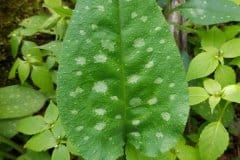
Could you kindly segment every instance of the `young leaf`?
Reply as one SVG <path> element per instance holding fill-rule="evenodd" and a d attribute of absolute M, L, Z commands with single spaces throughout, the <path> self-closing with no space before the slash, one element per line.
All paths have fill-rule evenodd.
<path fill-rule="evenodd" d="M 64 138 L 65 136 L 65 132 L 60 121 L 60 119 L 58 119 L 55 123 L 53 129 L 52 127 L 52 132 L 55 138 L 59 139 L 60 138 Z"/>
<path fill-rule="evenodd" d="M 45 111 L 44 119 L 47 123 L 51 124 L 55 122 L 57 120 L 58 116 L 58 109 L 56 105 L 51 101 L 47 108 L 46 113 Z"/>
<path fill-rule="evenodd" d="M 18 131 L 28 135 L 32 135 L 38 133 L 39 133 L 47 129 L 48 127 L 47 123 L 44 120 L 42 116 L 31 116 L 33 117 L 29 117 L 19 120 L 19 122 L 17 124 L 17 129 Z"/>
<path fill-rule="evenodd" d="M 49 16 L 45 14 L 41 14 L 39 15 L 33 16 L 25 19 L 19 24 L 25 28 L 27 28 L 30 29 L 28 28 L 35 30 L 35 32 L 37 32 L 41 30 L 41 28 L 42 24 L 46 21 Z"/>
<path fill-rule="evenodd" d="M 233 39 L 224 43 L 220 49 L 223 54 L 223 57 L 226 58 L 234 58 L 240 56 L 240 47 L 239 49 L 240 43 L 240 38 L 236 38 L 234 39 Z"/>
<path fill-rule="evenodd" d="M 200 158 L 198 148 L 195 148 L 191 146 L 184 144 L 178 144 L 176 147 L 176 154 L 179 160 L 200 160 Z"/>
<path fill-rule="evenodd" d="M 40 50 L 34 42 L 28 41 L 24 41 L 21 49 L 23 55 L 27 57 L 33 57 L 39 61 L 40 63 L 42 60 L 42 55 Z"/>
<path fill-rule="evenodd" d="M 45 96 L 39 92 L 31 88 L 15 85 L 14 86 L 10 86 L 2 88 L 0 88 L 0 119 L 21 117 L 30 115 L 40 110 L 43 106 L 46 100 Z"/>
<path fill-rule="evenodd" d="M 142 153 L 153 157 L 168 150 L 175 145 L 184 128 L 187 117 L 189 107 L 188 106 L 187 91 L 184 73 L 183 66 L 174 41 L 162 14 L 157 5 L 155 0 L 143 1 L 128 1 L 124 0 L 114 1 L 105 0 L 103 4 L 97 0 L 82 0 L 77 2 L 76 10 L 74 13 L 64 41 L 62 54 L 59 56 L 60 60 L 60 66 L 58 76 L 58 101 L 60 116 L 68 136 L 71 141 L 76 147 L 81 155 L 87 160 L 99 159 L 110 160 L 116 159 L 124 154 L 123 147 L 126 143 L 130 143 Z"/>
<path fill-rule="evenodd" d="M 239 97 L 240 93 L 240 85 L 238 84 L 234 85 L 229 85 L 224 88 L 223 89 L 223 93 L 222 98 L 229 101 L 233 102 L 240 103 L 240 95 Z"/>
<path fill-rule="evenodd" d="M 201 159 L 208 160 L 214 160 L 218 158 L 224 152 L 228 145 L 229 141 L 229 137 L 228 133 L 224 127 L 221 122 L 213 122 L 211 123 L 205 127 L 200 136 L 199 143 L 199 150 L 201 158 Z"/>
<path fill-rule="evenodd" d="M 15 78 L 16 76 L 16 72 L 20 63 L 20 59 L 17 59 L 13 65 L 9 73 L 9 74 L 8 78 L 11 79 Z"/>
<path fill-rule="evenodd" d="M 220 48 L 220 46 L 224 43 L 226 38 L 225 39 L 225 35 L 224 32 L 220 30 L 220 29 L 216 27 L 212 27 L 210 30 L 201 32 L 199 34 L 201 38 L 201 44 L 202 48 L 212 47 L 216 48 Z"/>
<path fill-rule="evenodd" d="M 235 84 L 236 82 L 236 76 L 235 72 L 232 68 L 232 67 L 225 65 L 219 65 L 214 74 L 214 76 L 215 80 L 219 82 L 220 83 L 222 87 L 224 87 L 231 84 Z"/>
<path fill-rule="evenodd" d="M 219 103 L 221 99 L 221 97 L 211 96 L 209 98 L 209 103 L 211 110 L 211 112 L 212 114 L 217 104 L 219 104 Z"/>
<path fill-rule="evenodd" d="M 66 19 L 63 18 L 59 20 L 56 27 L 56 33 L 58 37 L 58 39 L 61 39 L 59 40 L 63 39 L 67 28 L 67 24 Z"/>
<path fill-rule="evenodd" d="M 20 62 L 19 66 L 18 67 L 18 73 L 21 83 L 21 84 L 25 84 L 24 83 L 28 77 L 30 72 L 31 67 L 29 63 L 25 61 L 20 60 L 19 62 Z"/>
<path fill-rule="evenodd" d="M 29 139 L 25 145 L 25 147 L 31 150 L 39 152 L 41 151 L 45 151 L 56 146 L 57 144 L 56 140 L 53 135 L 49 130 L 47 130 L 43 132 L 36 135 L 35 135 Z"/>
<path fill-rule="evenodd" d="M 224 31 L 226 38 L 226 40 L 230 40 L 234 38 L 236 35 L 240 33 L 240 26 L 238 25 L 230 25 L 228 26 L 224 26 Z"/>
<path fill-rule="evenodd" d="M 60 145 L 54 149 L 53 152 L 51 160 L 70 160 L 70 155 L 67 147 L 63 145 Z"/>
<path fill-rule="evenodd" d="M 178 10 L 180 10 L 184 17 L 188 18 L 195 24 L 208 25 L 233 21 L 240 21 L 240 17 L 237 15 L 240 15 L 240 7 L 235 4 L 229 0 L 206 0 L 202 1 L 196 0 L 188 0 L 187 2 L 179 7 L 178 6 Z"/>
<path fill-rule="evenodd" d="M 19 49 L 20 44 L 22 40 L 22 36 L 16 35 L 18 34 L 13 33 L 11 36 L 10 42 L 11 48 L 11 52 L 14 58 L 16 57 Z"/>
<path fill-rule="evenodd" d="M 204 79 L 203 85 L 204 83 L 204 87 L 208 93 L 212 94 L 212 95 L 217 93 L 221 91 L 221 85 L 216 81 L 212 79 L 206 79 L 205 81 Z"/>
<path fill-rule="evenodd" d="M 193 59 L 190 63 L 190 64 L 187 75 L 187 80 L 191 80 L 208 76 L 210 74 L 216 69 L 219 63 L 218 59 L 216 58 L 216 54 L 214 54 L 210 52 L 203 52 L 205 53 L 201 53 L 195 57 Z"/>
<path fill-rule="evenodd" d="M 47 68 L 43 66 L 33 66 L 33 69 L 31 74 L 31 78 L 34 84 L 40 88 L 40 89 L 49 94 L 52 94 L 54 92 L 54 88 L 52 80 L 52 76 L 48 69 L 49 68 Z"/>
<path fill-rule="evenodd" d="M 204 101 L 207 99 L 208 99 L 209 96 L 205 89 L 200 87 L 190 87 L 188 88 L 189 90 L 189 104 L 191 105 L 195 105 Z"/>
<path fill-rule="evenodd" d="M 235 65 L 239 67 L 240 69 L 240 57 L 236 57 L 238 58 L 234 58 L 230 63 L 231 65 Z"/>

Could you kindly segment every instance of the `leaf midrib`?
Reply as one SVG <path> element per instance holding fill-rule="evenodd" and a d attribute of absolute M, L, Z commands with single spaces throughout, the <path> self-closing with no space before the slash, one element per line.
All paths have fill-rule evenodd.
<path fill-rule="evenodd" d="M 118 6 L 117 7 L 118 11 L 117 9 L 119 24 L 118 32 L 119 34 L 119 40 L 120 38 L 119 45 L 120 63 L 121 80 L 122 94 L 124 104 L 123 107 L 124 114 L 123 117 L 123 137 L 126 144 L 127 139 L 126 136 L 126 128 L 127 114 L 127 96 L 126 78 L 126 74 L 124 65 L 123 54 L 123 50 L 122 27 L 121 10 L 121 4 L 120 0 L 118 0 L 117 3 Z"/>

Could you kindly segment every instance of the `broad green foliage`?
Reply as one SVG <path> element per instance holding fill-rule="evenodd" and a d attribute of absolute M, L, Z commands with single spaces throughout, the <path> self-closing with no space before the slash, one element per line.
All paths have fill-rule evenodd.
<path fill-rule="evenodd" d="M 2 88 L 0 88 L 0 119 L 13 118 L 21 117 L 30 115 L 37 112 L 38 111 L 42 108 L 46 100 L 46 97 L 42 94 L 34 89 L 22 86 L 14 85 L 16 86 L 10 86 Z"/>
<path fill-rule="evenodd" d="M 240 16 L 239 18 L 240 12 L 240 7 L 236 4 L 232 2 L 229 0 L 202 0 L 204 1 L 196 0 L 189 0 L 184 4 L 177 8 L 177 10 L 180 10 L 183 15 L 185 17 L 190 19 L 193 23 L 197 24 L 208 25 L 233 21 L 240 21 Z"/>
<path fill-rule="evenodd" d="M 184 128 L 188 113 L 188 103 L 185 79 L 182 63 L 177 51 L 174 41 L 162 14 L 155 1 L 151 0 L 147 3 L 142 0 L 133 1 L 129 0 L 121 0 L 115 1 L 111 0 L 97 1 L 82 0 L 78 2 L 65 38 L 63 46 L 63 53 L 59 56 L 60 62 L 60 67 L 58 77 L 58 102 L 60 113 L 60 117 L 66 130 L 69 139 L 76 146 L 79 153 L 87 160 L 114 160 L 124 154 L 124 146 L 127 142 L 132 145 L 139 151 L 145 155 L 155 157 L 159 154 L 168 150 L 175 145 Z"/>
<path fill-rule="evenodd" d="M 224 127 L 221 123 L 222 122 L 215 122 L 211 123 L 205 127 L 200 136 L 199 143 L 199 150 L 201 158 L 201 159 L 206 160 L 215 160 L 224 152 L 228 145 L 229 141 L 229 137 L 228 133 Z"/>

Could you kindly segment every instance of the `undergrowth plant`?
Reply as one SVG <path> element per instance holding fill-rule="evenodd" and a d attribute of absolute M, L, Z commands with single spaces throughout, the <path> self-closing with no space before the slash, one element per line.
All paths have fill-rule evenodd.
<path fill-rule="evenodd" d="M 13 31 L 10 35 L 10 41 L 13 57 L 17 58 L 9 74 L 10 79 L 18 77 L 22 86 L 18 85 L 0 88 L 0 110 L 0 129 L 5 131 L 0 133 L 0 142 L 4 144 L 0 146 L 0 159 L 37 160 L 46 160 L 50 159 L 54 160 L 65 159 L 65 160 L 70 159 L 70 151 L 73 156 L 75 154 L 74 148 L 67 140 L 58 115 L 58 110 L 56 106 L 55 92 L 56 78 L 56 73 L 58 65 L 58 57 L 69 19 L 72 13 L 72 10 L 63 4 L 60 0 L 54 1 L 45 0 L 43 5 L 49 10 L 51 14 L 42 14 L 33 16 L 22 21 L 19 28 Z M 18 136 L 18 132 L 23 133 L 26 144 L 24 144 L 24 149 L 9 138 L 16 136 Z M 48 43 L 42 44 L 38 44 L 34 42 L 34 38 L 41 35 L 45 35 L 54 39 Z M 40 115 L 31 115 L 40 111 L 39 110 L 46 106 L 44 116 Z M 18 158 L 10 154 L 14 149 L 21 154 Z"/>

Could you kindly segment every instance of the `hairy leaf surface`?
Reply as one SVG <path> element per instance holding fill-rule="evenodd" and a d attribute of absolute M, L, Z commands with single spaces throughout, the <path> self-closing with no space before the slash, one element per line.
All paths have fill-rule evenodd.
<path fill-rule="evenodd" d="M 205 25 L 209 25 L 219 23 L 223 23 L 233 21 L 240 21 L 240 16 L 239 18 L 240 11 L 240 7 L 234 3 L 229 0 L 202 0 L 204 1 L 196 0 L 189 0 L 184 4 L 179 7 L 178 8 L 185 17 L 190 19 L 193 23 L 198 24 Z"/>
<path fill-rule="evenodd" d="M 176 143 L 184 128 L 188 113 L 188 106 L 187 91 L 183 67 L 174 41 L 162 14 L 155 1 L 131 0 L 82 0 L 78 2 L 64 41 L 62 54 L 59 56 L 60 60 L 60 68 L 58 78 L 58 101 L 60 117 L 70 140 L 76 147 L 81 155 L 87 160 L 114 160 L 124 154 L 124 146 L 127 142 L 131 144 L 139 151 L 148 156 L 156 156 L 162 152 L 168 151 Z"/>

